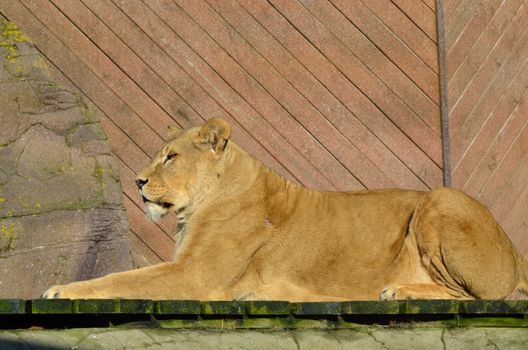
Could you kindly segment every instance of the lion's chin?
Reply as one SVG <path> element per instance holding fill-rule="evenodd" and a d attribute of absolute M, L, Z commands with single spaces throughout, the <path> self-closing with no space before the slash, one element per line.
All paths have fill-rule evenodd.
<path fill-rule="evenodd" d="M 147 217 L 151 220 L 155 222 L 168 213 L 169 213 L 169 207 L 167 206 L 151 202 L 146 202 L 146 208 L 145 213 Z"/>

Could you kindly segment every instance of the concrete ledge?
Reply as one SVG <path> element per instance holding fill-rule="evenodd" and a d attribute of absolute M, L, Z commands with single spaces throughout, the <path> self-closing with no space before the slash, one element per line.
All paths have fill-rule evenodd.
<path fill-rule="evenodd" d="M 13 321 L 0 323 L 2 329 L 12 329 L 22 327 L 29 324 L 33 326 L 71 328 L 96 326 L 101 327 L 132 322 L 149 322 L 161 327 L 170 328 L 214 328 L 237 329 L 268 328 L 330 328 L 335 329 L 377 324 L 382 325 L 422 323 L 436 324 L 453 327 L 460 326 L 477 325 L 489 327 L 528 327 L 528 300 L 516 301 L 471 301 L 437 300 L 423 301 L 419 300 L 397 301 L 365 301 L 306 303 L 291 303 L 283 301 L 219 301 L 171 300 L 163 301 L 141 300 L 98 300 L 36 299 L 34 300 L 0 300 L 0 321 Z"/>
<path fill-rule="evenodd" d="M 361 301 L 317 303 L 291 303 L 283 301 L 220 301 L 208 302 L 188 300 L 184 301 L 172 300 L 163 301 L 141 300 L 37 300 L 0 300 L 0 349 L 130 349 L 154 348 L 159 349 L 189 348 L 196 349 L 227 349 L 240 348 L 263 349 L 341 349 L 345 348 L 378 349 L 525 349 L 528 342 L 528 301 L 399 301 L 395 302 Z"/>

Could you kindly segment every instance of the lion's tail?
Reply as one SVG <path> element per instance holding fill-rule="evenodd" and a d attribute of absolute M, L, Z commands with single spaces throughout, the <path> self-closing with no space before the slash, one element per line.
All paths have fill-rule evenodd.
<path fill-rule="evenodd" d="M 518 285 L 516 289 L 517 290 L 522 293 L 526 296 L 528 297 L 528 263 L 525 258 L 519 255 L 518 258 L 518 263 L 517 265 L 519 269 L 519 281 Z"/>

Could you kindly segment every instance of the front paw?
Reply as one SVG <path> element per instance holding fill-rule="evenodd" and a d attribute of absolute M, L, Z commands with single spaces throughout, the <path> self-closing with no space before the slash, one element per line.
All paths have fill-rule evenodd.
<path fill-rule="evenodd" d="M 63 294 L 64 294 L 63 291 L 65 286 L 63 285 L 55 285 L 43 293 L 42 298 L 45 299 L 56 299 L 65 298 Z"/>

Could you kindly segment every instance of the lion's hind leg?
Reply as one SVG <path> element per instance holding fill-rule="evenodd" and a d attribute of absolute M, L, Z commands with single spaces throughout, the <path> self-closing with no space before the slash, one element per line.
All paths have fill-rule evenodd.
<path fill-rule="evenodd" d="M 415 235 L 418 249 L 423 266 L 428 272 L 432 280 L 454 298 L 502 299 L 509 295 L 517 286 L 519 277 L 517 271 L 518 255 L 509 239 L 486 208 L 475 200 L 456 190 L 443 188 L 431 191 L 424 199 L 419 207 L 411 225 Z M 407 293 L 416 295 L 421 288 L 413 288 Z"/>
<path fill-rule="evenodd" d="M 386 288 L 381 292 L 380 299 L 383 300 L 393 300 L 416 299 L 466 299 L 468 296 L 453 293 L 453 291 L 447 287 L 432 283 L 431 284 L 425 283 L 418 284 L 396 285 Z"/>

